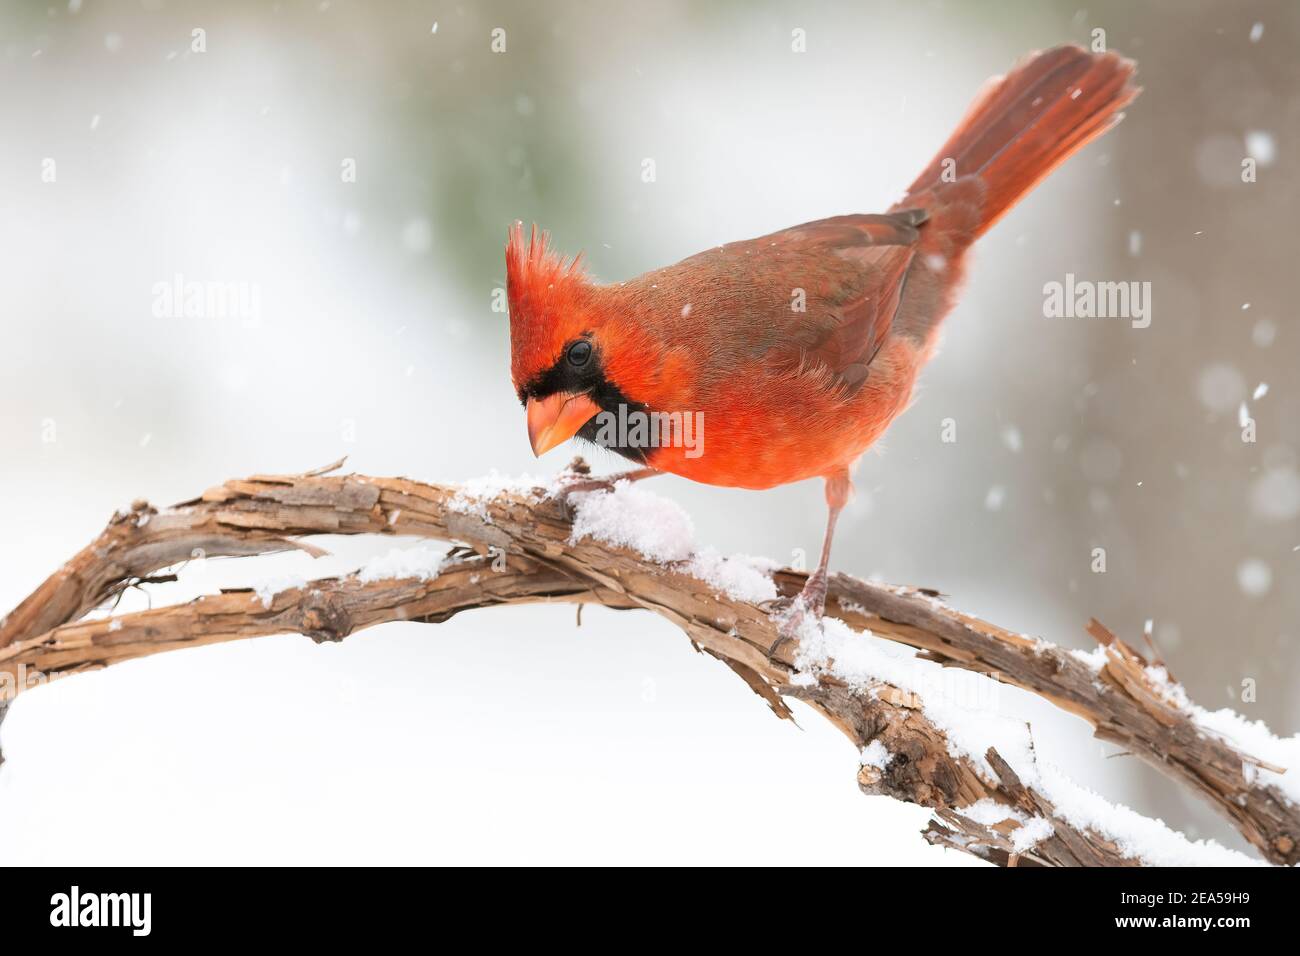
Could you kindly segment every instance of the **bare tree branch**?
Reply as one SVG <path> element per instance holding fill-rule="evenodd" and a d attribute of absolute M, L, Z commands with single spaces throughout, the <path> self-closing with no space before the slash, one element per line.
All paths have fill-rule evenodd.
<path fill-rule="evenodd" d="M 913 694 L 879 681 L 864 689 L 824 672 L 811 681 L 797 679 L 794 646 L 767 657 L 776 633 L 769 609 L 726 595 L 688 573 L 589 538 L 574 542 L 568 506 L 541 490 L 515 489 L 484 497 L 458 486 L 328 473 L 323 469 L 308 474 L 235 479 L 162 513 L 138 501 L 0 623 L 0 671 L 18 691 L 38 681 L 168 650 L 293 631 L 321 640 L 340 640 L 356 630 L 391 620 L 442 621 L 463 610 L 504 604 L 563 602 L 654 611 L 684 630 L 696 647 L 727 664 L 783 718 L 791 715 L 782 697 L 799 697 L 833 721 L 859 748 L 882 744 L 888 760 L 863 764 L 859 786 L 937 810 L 926 839 L 1008 865 L 1114 865 L 1139 862 L 1106 835 L 1075 825 L 992 749 L 981 760 L 960 754 Z M 1155 682 L 1142 655 L 1096 624 L 1093 630 L 1105 646 L 1103 664 L 948 609 L 931 590 L 880 586 L 838 574 L 832 578 L 828 613 L 851 626 L 917 648 L 939 664 L 967 669 L 1040 695 L 1092 724 L 1098 737 L 1121 745 L 1207 798 L 1273 863 L 1296 863 L 1300 813 L 1276 787 L 1262 782 L 1254 769 L 1268 765 L 1204 730 Z M 356 576 L 322 579 L 264 600 L 250 591 L 231 591 L 179 605 L 99 620 L 77 620 L 130 585 L 195 556 L 251 555 L 311 546 L 297 539 L 313 534 L 419 535 L 469 543 L 480 553 L 456 553 L 435 578 L 363 581 Z M 1006 817 L 989 824 L 960 811 L 987 799 L 1006 809 Z M 773 576 L 780 592 L 791 597 L 803 585 L 803 574 L 784 569 Z M 1022 828 L 1031 820 L 1043 835 L 1029 843 Z"/>

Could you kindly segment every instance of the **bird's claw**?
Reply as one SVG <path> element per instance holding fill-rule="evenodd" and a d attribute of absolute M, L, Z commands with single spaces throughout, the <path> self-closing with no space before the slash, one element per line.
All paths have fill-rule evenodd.
<path fill-rule="evenodd" d="M 601 477 L 591 477 L 585 463 L 578 459 L 584 467 L 578 468 L 572 466 L 558 477 L 557 482 L 558 486 L 551 496 L 561 499 L 571 509 L 573 495 L 582 493 L 598 491 L 612 492 L 619 482 L 636 482 L 660 473 L 654 468 L 643 468 Z"/>
<path fill-rule="evenodd" d="M 803 589 L 795 599 L 778 598 L 766 603 L 764 607 L 777 623 L 777 638 L 768 649 L 768 661 L 774 663 L 776 654 L 786 643 L 799 642 L 809 616 L 816 622 L 820 622 L 824 609 L 827 587 L 827 577 L 824 569 L 819 569 L 808 578 Z"/>
<path fill-rule="evenodd" d="M 782 646 L 791 641 L 796 640 L 793 636 L 779 633 L 777 638 L 770 646 L 767 651 L 767 656 L 769 663 L 776 663 L 776 655 Z"/>
<path fill-rule="evenodd" d="M 572 521 L 576 518 L 576 503 L 573 496 L 583 493 L 601 491 L 613 491 L 614 481 L 607 478 L 593 478 L 567 473 L 560 477 L 558 487 L 553 490 L 551 497 L 559 503 L 567 520 Z"/>
<path fill-rule="evenodd" d="M 776 653 L 787 644 L 799 642 L 808 610 L 801 596 L 793 600 L 782 598 L 770 603 L 782 606 L 770 613 L 777 625 L 777 637 L 767 650 L 769 663 L 776 663 Z"/>
<path fill-rule="evenodd" d="M 593 491 L 612 491 L 616 480 L 608 478 L 593 478 L 582 476 L 575 476 L 563 475 L 560 480 L 560 486 L 555 493 L 557 497 L 563 497 L 567 499 L 575 494 Z"/>

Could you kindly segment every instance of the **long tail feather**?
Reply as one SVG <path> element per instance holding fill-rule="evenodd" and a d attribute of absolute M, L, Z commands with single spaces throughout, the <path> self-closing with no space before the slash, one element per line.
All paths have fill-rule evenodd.
<path fill-rule="evenodd" d="M 974 177 L 983 185 L 969 242 L 986 231 L 1025 194 L 1068 157 L 1120 121 L 1122 109 L 1141 92 L 1132 82 L 1136 64 L 1113 53 L 1093 54 L 1075 46 L 1064 46 L 1026 56 L 1007 76 L 990 79 L 944 147 L 910 187 L 906 198 L 895 208 L 934 206 L 952 186 Z"/>

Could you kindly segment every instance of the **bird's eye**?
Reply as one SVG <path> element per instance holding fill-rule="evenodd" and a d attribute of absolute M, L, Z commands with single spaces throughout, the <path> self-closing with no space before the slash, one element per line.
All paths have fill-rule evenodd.
<path fill-rule="evenodd" d="M 591 357 L 592 352 L 592 348 L 589 342 L 585 340 L 579 340 L 571 345 L 567 351 L 567 359 L 570 364 L 575 367 L 581 367 L 587 364 Z"/>

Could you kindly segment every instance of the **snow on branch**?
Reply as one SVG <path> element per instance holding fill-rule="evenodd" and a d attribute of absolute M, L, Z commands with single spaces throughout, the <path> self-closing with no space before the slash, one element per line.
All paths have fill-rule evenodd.
<path fill-rule="evenodd" d="M 1194 841 L 1070 782 L 1034 752 L 1027 726 L 992 712 L 986 694 L 998 681 L 1032 692 L 1091 723 L 1097 737 L 1118 744 L 1209 800 L 1272 864 L 1300 861 L 1300 738 L 1281 739 L 1227 711 L 1210 713 L 1192 704 L 1160 663 L 1150 661 L 1094 621 L 1088 628 L 1100 645 L 1088 655 L 996 627 L 947 607 L 934 591 L 871 584 L 842 574 L 832 576 L 825 623 L 768 658 L 782 603 L 799 592 L 805 575 L 767 561 L 696 549 L 690 517 L 674 503 L 630 484 L 566 495 L 563 488 L 585 465 L 553 482 L 491 478 L 459 485 L 332 474 L 342 463 L 300 475 L 258 475 L 228 482 L 162 512 L 141 501 L 114 516 L 104 531 L 0 622 L 0 708 L 20 692 L 53 678 L 169 650 L 288 632 L 330 642 L 387 620 L 441 622 L 462 611 L 505 604 L 568 603 L 653 611 L 682 629 L 697 649 L 725 663 L 783 719 L 792 716 L 785 699 L 800 699 L 839 726 L 859 750 L 859 787 L 935 810 L 925 839 L 1005 865 L 1237 864 L 1259 862 L 1209 841 Z M 278 581 L 136 613 L 84 620 L 85 615 L 133 585 L 163 579 L 192 556 L 249 556 L 294 549 L 323 553 L 304 539 L 323 534 L 403 535 L 457 542 L 445 556 L 426 544 L 392 553 L 347 576 L 306 581 Z"/>

